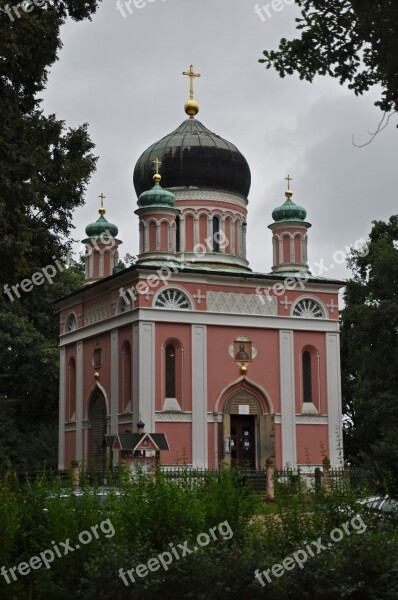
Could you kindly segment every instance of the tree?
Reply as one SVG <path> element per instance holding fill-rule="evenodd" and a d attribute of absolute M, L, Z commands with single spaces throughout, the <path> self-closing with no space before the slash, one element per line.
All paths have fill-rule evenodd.
<path fill-rule="evenodd" d="M 359 96 L 374 86 L 381 86 L 381 98 L 375 103 L 383 112 L 398 111 L 398 3 L 394 0 L 295 0 L 301 9 L 301 15 L 296 21 L 298 30 L 302 32 L 299 39 L 288 40 L 283 37 L 277 51 L 264 51 L 264 58 L 259 60 L 269 68 L 274 67 L 281 77 L 297 72 L 302 79 L 312 82 L 316 75 L 329 75 L 338 79 L 341 84 L 347 84 Z"/>
<path fill-rule="evenodd" d="M 65 262 L 69 250 L 73 211 L 82 204 L 86 187 L 97 161 L 92 152 L 94 146 L 88 134 L 86 124 L 67 130 L 63 121 L 43 113 L 40 96 L 46 85 L 49 69 L 56 60 L 61 46 L 60 29 L 68 16 L 77 21 L 89 18 L 96 10 L 99 0 L 46 0 L 41 7 L 31 4 L 32 9 L 27 13 L 21 4 L 0 0 L 0 179 L 0 284 L 4 292 L 0 300 L 0 460 L 12 458 L 18 467 L 32 467 L 34 462 L 46 459 L 53 465 L 56 452 L 56 436 L 58 401 L 58 317 L 53 305 L 54 300 L 81 286 L 82 278 L 79 267 L 75 266 L 58 273 L 53 283 L 38 284 L 32 291 L 11 297 L 5 291 L 48 266 Z M 18 18 L 12 6 L 19 6 Z"/>
<path fill-rule="evenodd" d="M 52 283 L 47 282 L 35 288 L 23 298 L 11 301 L 3 299 L 0 303 L 0 443 L 0 463 L 7 458 L 18 468 L 32 469 L 36 463 L 46 461 L 56 469 L 57 432 L 58 424 L 58 392 L 59 362 L 58 337 L 59 333 L 58 312 L 53 303 L 58 299 L 81 287 L 84 277 L 82 265 L 78 263 L 73 263 L 55 277 Z"/>
<path fill-rule="evenodd" d="M 66 130 L 62 120 L 57 120 L 55 115 L 45 116 L 40 108 L 40 95 L 46 84 L 49 68 L 57 58 L 57 52 L 62 46 L 59 35 L 60 28 L 68 15 L 77 20 L 88 18 L 96 9 L 98 0 L 52 0 L 28 13 L 20 9 L 20 17 L 12 21 L 6 13 L 7 0 L 0 0 L 0 110 L 2 117 L 0 124 L 0 252 L 2 263 L 0 274 L 0 285 L 14 283 L 38 268 L 53 263 L 53 257 L 62 258 L 69 248 L 68 238 L 71 228 L 71 218 L 74 209 L 83 204 L 84 192 L 89 179 L 95 168 L 96 158 L 90 153 L 94 146 L 88 135 L 86 124 L 74 129 Z"/>
<path fill-rule="evenodd" d="M 345 453 L 353 462 L 369 464 L 380 481 L 386 481 L 398 491 L 398 448 L 396 442 L 398 434 L 398 215 L 391 217 L 388 223 L 375 220 L 370 236 L 367 256 L 353 250 L 348 262 L 354 276 L 348 281 L 345 293 L 345 307 L 342 313 L 342 364 L 344 411 L 347 417 L 345 425 Z"/>

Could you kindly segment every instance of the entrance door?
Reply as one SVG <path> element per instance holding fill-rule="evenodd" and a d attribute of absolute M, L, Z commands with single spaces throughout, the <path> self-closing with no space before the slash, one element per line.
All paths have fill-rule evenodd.
<path fill-rule="evenodd" d="M 255 468 L 255 416 L 243 415 L 231 415 L 231 464 L 238 468 Z"/>

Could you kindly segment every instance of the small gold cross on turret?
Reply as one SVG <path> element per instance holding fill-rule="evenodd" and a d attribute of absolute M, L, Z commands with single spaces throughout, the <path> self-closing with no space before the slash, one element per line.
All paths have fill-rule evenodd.
<path fill-rule="evenodd" d="M 101 202 L 101 206 L 99 210 L 99 212 L 102 216 L 106 212 L 104 206 L 103 207 L 103 202 L 106 197 L 102 192 L 98 197 L 99 197 Z"/>
<path fill-rule="evenodd" d="M 289 175 L 284 179 L 287 180 L 288 184 L 288 190 L 290 190 L 290 182 L 292 181 L 292 177 L 291 179 L 290 175 Z"/>

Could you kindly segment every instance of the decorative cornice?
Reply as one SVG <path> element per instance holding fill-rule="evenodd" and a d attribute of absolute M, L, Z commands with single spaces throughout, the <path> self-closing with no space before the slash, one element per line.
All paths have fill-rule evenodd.
<path fill-rule="evenodd" d="M 327 416 L 315 415 L 296 415 L 296 424 L 299 425 L 327 425 L 328 423 L 328 418 Z"/>
<path fill-rule="evenodd" d="M 190 190 L 186 189 L 182 190 L 173 189 L 173 192 L 176 198 L 176 203 L 184 201 L 202 201 L 223 202 L 241 206 L 245 208 L 248 203 L 247 199 L 240 195 L 222 191 L 202 190 Z"/>
<path fill-rule="evenodd" d="M 192 422 L 192 413 L 182 413 L 162 412 L 155 412 L 155 422 Z"/>

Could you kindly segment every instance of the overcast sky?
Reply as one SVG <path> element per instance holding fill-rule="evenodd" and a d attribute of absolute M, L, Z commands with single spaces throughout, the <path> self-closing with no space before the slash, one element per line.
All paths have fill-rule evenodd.
<path fill-rule="evenodd" d="M 294 201 L 307 209 L 307 220 L 313 224 L 309 234 L 309 260 L 312 265 L 321 261 L 329 268 L 333 263 L 333 254 L 369 234 L 372 220 L 388 218 L 398 212 L 396 198 L 398 172 L 396 164 L 398 132 L 395 127 L 397 119 L 367 147 L 359 149 L 352 145 L 352 134 L 358 144 L 369 140 L 367 130 L 375 130 L 382 114 L 373 104 L 377 96 L 375 92 L 359 99 L 332 78 L 318 78 L 312 85 L 293 76 L 282 79 L 258 62 L 263 50 L 276 48 L 280 37 L 292 37 L 298 8 L 284 3 L 280 12 L 262 12 L 263 20 L 253 11 L 256 3 L 251 0 L 152 0 L 138 10 L 132 1 L 132 14 L 125 8 L 125 18 L 116 7 L 116 0 L 105 0 L 91 22 L 68 22 L 60 32 L 64 46 L 58 61 L 51 70 L 43 105 L 46 113 L 54 113 L 70 127 L 87 122 L 99 161 L 87 191 L 85 207 L 76 210 L 74 239 L 83 239 L 85 226 L 97 218 L 98 194 L 105 193 L 108 220 L 118 225 L 122 256 L 138 253 L 138 220 L 134 212 L 137 200 L 133 184 L 134 165 L 142 152 L 151 144 L 176 128 L 186 117 L 182 107 L 188 98 L 188 79 L 180 74 L 192 64 L 203 76 L 196 82 L 196 97 L 201 107 L 198 117 L 207 127 L 235 144 L 248 160 L 252 175 L 252 187 L 249 197 L 247 250 L 251 269 L 268 273 L 272 265 L 271 233 L 268 229 L 273 209 L 284 201 L 285 178 L 288 173 L 293 177 Z M 323 276 L 346 277 L 345 265 L 334 264 L 334 269 L 322 272 Z M 319 274 L 319 267 L 313 267 L 314 274 Z M 260 0 L 259 6 L 269 4 Z"/>

